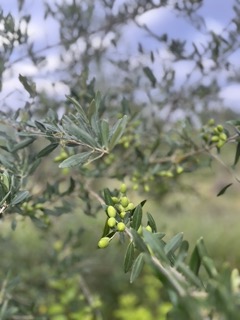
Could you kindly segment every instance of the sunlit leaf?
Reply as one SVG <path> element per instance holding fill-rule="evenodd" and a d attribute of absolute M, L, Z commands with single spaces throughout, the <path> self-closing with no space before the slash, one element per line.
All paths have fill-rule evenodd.
<path fill-rule="evenodd" d="M 130 278 L 130 282 L 133 283 L 135 279 L 139 276 L 143 268 L 144 264 L 144 257 L 143 253 L 140 253 L 136 259 L 133 264 L 131 273 Z"/>
<path fill-rule="evenodd" d="M 29 195 L 29 192 L 27 191 L 19 191 L 14 197 L 11 202 L 11 206 L 14 206 L 26 200 Z"/>
<path fill-rule="evenodd" d="M 88 160 L 92 152 L 84 152 L 71 156 L 59 164 L 59 168 L 67 168 L 81 165 L 85 164 Z"/>
<path fill-rule="evenodd" d="M 31 98 L 34 98 L 35 97 L 37 93 L 36 92 L 36 86 L 34 82 L 28 78 L 19 74 L 19 81 L 21 82 L 25 89 L 29 94 Z"/>

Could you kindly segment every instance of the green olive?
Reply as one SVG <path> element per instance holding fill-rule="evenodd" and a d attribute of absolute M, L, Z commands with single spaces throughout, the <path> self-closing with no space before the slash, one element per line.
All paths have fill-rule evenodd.
<path fill-rule="evenodd" d="M 152 229 L 150 225 L 147 225 L 146 227 L 146 231 L 147 230 L 150 232 L 152 232 Z"/>
<path fill-rule="evenodd" d="M 220 148 L 225 144 L 225 141 L 221 140 L 217 143 L 217 147 Z"/>
<path fill-rule="evenodd" d="M 211 137 L 211 141 L 214 142 L 218 142 L 219 140 L 219 136 L 215 135 L 214 135 Z"/>
<path fill-rule="evenodd" d="M 129 199 L 125 196 L 125 197 L 120 198 L 120 202 L 123 207 L 126 208 L 127 207 L 129 203 Z"/>
<path fill-rule="evenodd" d="M 105 237 L 104 237 L 100 239 L 98 243 L 98 247 L 101 248 L 105 248 L 109 245 L 110 239 L 111 238 Z"/>
<path fill-rule="evenodd" d="M 121 211 L 120 213 L 120 217 L 123 219 L 125 217 L 126 213 L 125 211 Z"/>
<path fill-rule="evenodd" d="M 134 205 L 131 201 L 126 208 L 127 211 L 132 210 L 134 209 Z"/>
<path fill-rule="evenodd" d="M 117 203 L 119 203 L 119 198 L 115 197 L 111 197 L 112 201 L 116 204 Z"/>
<path fill-rule="evenodd" d="M 215 121 L 212 117 L 210 120 L 209 118 L 208 124 L 209 126 L 213 126 L 215 123 Z"/>
<path fill-rule="evenodd" d="M 119 222 L 117 225 L 117 230 L 121 232 L 123 232 L 125 230 L 126 226 L 123 222 Z"/>
<path fill-rule="evenodd" d="M 218 132 L 222 132 L 224 128 L 223 127 L 222 125 L 217 125 L 217 128 Z"/>
<path fill-rule="evenodd" d="M 219 137 L 222 141 L 226 141 L 227 139 L 227 135 L 223 132 L 221 133 L 220 133 Z"/>
<path fill-rule="evenodd" d="M 177 174 L 181 174 L 184 170 L 182 166 L 177 166 L 176 170 Z"/>
<path fill-rule="evenodd" d="M 120 188 L 120 192 L 122 193 L 126 193 L 127 189 L 126 184 L 123 183 Z"/>
<path fill-rule="evenodd" d="M 112 206 L 108 206 L 107 211 L 108 216 L 111 217 L 116 217 L 116 213 L 117 213 L 116 209 Z"/>
<path fill-rule="evenodd" d="M 107 221 L 108 226 L 112 228 L 113 227 L 116 225 L 116 219 L 114 217 L 110 217 Z"/>

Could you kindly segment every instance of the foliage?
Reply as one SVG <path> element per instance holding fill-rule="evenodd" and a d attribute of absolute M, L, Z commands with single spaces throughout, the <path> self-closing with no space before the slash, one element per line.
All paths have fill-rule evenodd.
<path fill-rule="evenodd" d="M 168 34 L 157 35 L 146 25 L 138 21 L 142 13 L 169 5 L 168 1 L 155 1 L 123 3 L 114 14 L 114 2 L 102 0 L 97 4 L 103 11 L 102 17 L 96 22 L 96 9 L 93 2 L 83 1 L 79 5 L 75 1 L 49 4 L 45 3 L 45 19 L 51 16 L 60 24 L 60 42 L 43 48 L 58 47 L 62 49 L 60 70 L 64 77 L 57 79 L 68 87 L 67 100 L 63 103 L 60 99 L 49 98 L 45 92 L 37 91 L 37 80 L 22 74 L 17 77 L 30 97 L 24 108 L 13 111 L 0 111 L 0 218 L 11 222 L 12 229 L 16 229 L 19 220 L 30 220 L 41 229 L 43 237 L 49 234 L 54 238 L 54 224 L 80 206 L 86 214 L 92 217 L 105 212 L 103 232 L 98 231 L 98 248 L 111 250 L 112 242 L 119 241 L 125 250 L 123 268 L 125 273 L 130 273 L 130 283 L 139 282 L 143 287 L 145 279 L 140 277 L 144 269 L 161 284 L 159 297 L 153 291 L 149 308 L 140 306 L 141 296 L 119 294 L 119 307 L 110 314 L 118 319 L 151 319 L 155 317 L 162 319 L 238 319 L 240 303 L 240 279 L 238 270 L 227 264 L 219 267 L 209 255 L 201 237 L 194 246 L 185 240 L 182 231 L 169 237 L 164 230 L 159 230 L 153 215 L 145 210 L 146 200 L 139 201 L 131 200 L 130 190 L 158 199 L 175 189 L 185 188 L 180 177 L 216 162 L 231 174 L 231 178 L 216 194 L 221 197 L 234 184 L 239 182 L 235 171 L 240 155 L 240 121 L 234 120 L 223 123 L 210 117 L 212 101 L 220 104 L 218 74 L 224 71 L 226 79 L 237 79 L 229 56 L 239 48 L 238 34 L 239 2 L 234 6 L 234 16 L 231 22 L 237 30 L 226 28 L 222 36 L 206 29 L 203 21 L 197 13 L 203 1 L 176 4 L 173 11 L 184 16 L 200 30 L 208 31 L 208 37 L 201 49 L 195 42 L 189 50 L 185 41 L 170 38 Z M 10 274 L 3 278 L 0 295 L 0 319 L 17 319 L 22 316 L 40 319 L 102 319 L 102 300 L 93 293 L 80 270 L 85 258 L 76 248 L 82 247 L 82 229 L 75 233 L 70 232 L 65 238 L 58 238 L 46 254 L 51 270 L 46 265 L 46 275 L 42 278 L 36 275 L 36 286 L 42 287 L 45 294 L 38 299 L 38 293 L 32 288 L 34 299 L 26 302 L 15 298 L 12 292 L 17 282 Z M 14 49 L 21 47 L 37 69 L 46 60 L 34 47 L 28 36 L 28 25 L 31 19 L 30 15 L 22 16 L 25 1 L 18 1 L 20 18 L 18 24 L 12 15 L 1 12 L 0 19 L 4 32 L 0 34 L 3 44 L 3 51 L 0 57 L 0 78 L 4 79 L 5 74 L 26 56 L 14 59 Z M 140 57 L 150 56 L 145 65 L 140 58 L 135 69 L 128 60 L 115 59 L 111 48 L 119 48 L 121 44 L 121 32 L 125 23 L 134 22 L 140 29 L 148 34 L 171 54 L 172 64 L 161 63 L 162 77 L 157 76 L 156 51 L 146 52 L 142 43 L 137 44 Z M 90 78 L 98 67 L 108 66 L 110 62 L 113 72 L 121 72 L 109 95 L 101 94 L 95 87 L 101 88 L 101 74 L 98 80 Z M 179 88 L 177 84 L 175 69 L 177 63 L 187 60 L 193 62 L 193 68 Z M 221 156 L 222 150 L 230 144 L 235 148 L 231 166 L 227 165 Z M 146 111 L 142 101 L 138 102 L 139 91 L 146 91 L 147 103 L 156 106 Z M 76 50 L 77 41 L 84 41 L 85 47 L 81 55 Z M 121 185 L 115 188 L 108 184 L 108 179 L 121 181 Z M 27 291 L 31 284 L 20 281 L 20 291 Z M 184 113 L 184 120 L 177 119 L 175 111 L 180 108 Z M 100 37 L 100 46 L 94 47 L 94 37 Z M 212 66 L 209 71 L 205 61 L 206 57 L 211 60 Z M 199 76 L 197 81 L 189 82 L 197 70 Z M 156 309 L 156 300 L 162 296 L 164 301 Z M 104 40 L 107 35 L 112 39 L 106 46 Z M 86 237 L 94 237 L 91 229 Z M 99 182 L 101 190 L 95 185 Z M 211 85 L 205 85 L 206 79 Z M 106 83 L 113 83 L 108 78 Z"/>

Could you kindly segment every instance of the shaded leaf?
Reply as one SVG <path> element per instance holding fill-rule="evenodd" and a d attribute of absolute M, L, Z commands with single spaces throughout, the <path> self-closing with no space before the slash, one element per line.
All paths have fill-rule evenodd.
<path fill-rule="evenodd" d="M 141 237 L 137 232 L 135 229 L 131 229 L 131 235 L 132 233 L 134 243 L 136 247 L 139 251 L 141 251 L 149 253 L 149 251 L 145 243 Z"/>
<path fill-rule="evenodd" d="M 12 149 L 8 151 L 12 152 L 15 152 L 21 149 L 22 149 L 27 146 L 34 142 L 35 138 L 31 137 L 29 138 L 27 138 L 23 140 L 17 144 L 16 144 L 11 148 Z"/>
<path fill-rule="evenodd" d="M 58 147 L 59 144 L 57 143 L 51 143 L 39 152 L 36 157 L 39 158 L 45 156 L 49 154 Z"/>
<path fill-rule="evenodd" d="M 145 74 L 150 81 L 152 85 L 152 87 L 155 87 L 156 85 L 157 80 L 156 79 L 152 71 L 149 67 L 144 67 L 143 70 Z"/>
<path fill-rule="evenodd" d="M 124 272 L 127 273 L 131 268 L 133 264 L 134 260 L 134 246 L 133 242 L 130 242 L 127 248 L 124 260 Z"/>
<path fill-rule="evenodd" d="M 104 191 L 104 198 L 105 202 L 107 205 L 111 205 L 114 206 L 114 203 L 112 199 L 112 195 L 109 189 L 107 188 L 105 188 Z"/>
<path fill-rule="evenodd" d="M 148 221 L 148 225 L 151 227 L 153 232 L 157 232 L 157 229 L 155 221 L 151 214 L 148 212 L 147 213 Z"/>
<path fill-rule="evenodd" d="M 214 278 L 218 275 L 218 273 L 213 260 L 209 257 L 205 256 L 202 259 L 202 263 L 209 276 L 209 277 Z"/>
<path fill-rule="evenodd" d="M 190 269 L 192 270 L 195 275 L 198 275 L 200 269 L 201 263 L 201 258 L 198 251 L 197 247 L 196 245 L 192 253 L 189 264 Z"/>
<path fill-rule="evenodd" d="M 136 230 L 138 230 L 142 222 L 142 207 L 140 203 L 135 209 L 134 209 L 132 218 L 131 227 Z"/>
<path fill-rule="evenodd" d="M 236 149 L 235 157 L 233 166 L 234 166 L 238 163 L 240 155 L 240 142 L 238 142 Z"/>
<path fill-rule="evenodd" d="M 153 252 L 156 256 L 158 258 L 163 261 L 167 262 L 169 261 L 164 250 L 164 243 L 160 238 L 159 240 L 158 234 L 154 234 L 150 232 L 147 230 L 143 230 L 143 234 L 145 243 L 147 243 L 149 247 Z"/>
<path fill-rule="evenodd" d="M 28 92 L 31 98 L 34 98 L 36 95 L 36 86 L 34 82 L 28 78 L 19 74 L 19 80 L 22 84 L 27 92 Z"/>

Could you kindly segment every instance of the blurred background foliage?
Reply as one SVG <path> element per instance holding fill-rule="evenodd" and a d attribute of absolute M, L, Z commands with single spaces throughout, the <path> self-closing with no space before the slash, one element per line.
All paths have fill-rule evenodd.
<path fill-rule="evenodd" d="M 53 155 L 43 159 L 34 175 L 26 183 L 26 189 L 31 190 L 35 196 L 24 206 L 20 215 L 10 214 L 0 224 L 1 251 L 0 270 L 1 278 L 0 301 L 1 306 L 0 319 L 51 319 L 55 320 L 76 319 L 130 319 L 137 320 L 166 319 L 166 313 L 172 308 L 160 284 L 156 282 L 152 272 L 146 269 L 138 282 L 132 285 L 121 269 L 125 246 L 117 242 L 107 251 L 99 252 L 96 245 L 101 234 L 104 217 L 95 196 L 105 187 L 115 188 L 123 179 L 132 188 L 131 197 L 136 204 L 141 199 L 147 199 L 146 207 L 155 217 L 159 230 L 171 235 L 182 230 L 191 244 L 203 235 L 211 254 L 220 265 L 225 260 L 233 266 L 239 266 L 240 258 L 238 243 L 239 217 L 238 199 L 239 187 L 236 183 L 224 197 L 215 198 L 220 189 L 233 179 L 228 170 L 218 162 L 212 162 L 206 156 L 193 157 L 183 165 L 183 173 L 179 171 L 177 159 L 187 153 L 191 139 L 197 143 L 201 141 L 199 131 L 212 117 L 216 124 L 239 117 L 239 113 L 226 105 L 221 97 L 222 84 L 238 82 L 239 72 L 231 58 L 238 53 L 239 43 L 240 2 L 235 0 L 233 7 L 233 16 L 221 35 L 208 29 L 200 12 L 205 1 L 109 1 L 105 0 L 85 1 L 39 1 L 44 9 L 44 19 L 53 21 L 59 27 L 55 39 L 40 47 L 29 34 L 32 13 L 27 1 L 20 0 L 15 2 L 14 14 L 0 8 L 1 43 L 0 64 L 0 83 L 3 94 L 7 80 L 14 78 L 19 67 L 26 62 L 34 67 L 34 74 L 26 72 L 18 78 L 29 94 L 22 93 L 14 97 L 15 89 L 1 100 L 1 131 L 12 133 L 11 125 L 15 126 L 15 119 L 20 119 L 20 123 L 30 123 L 32 119 L 53 118 L 72 111 L 72 104 L 62 95 L 61 90 L 75 98 L 87 110 L 98 89 L 102 94 L 99 110 L 101 117 L 110 119 L 110 124 L 127 113 L 129 121 L 125 133 L 114 151 L 87 167 L 68 169 L 58 169 L 58 163 L 72 153 L 64 145 L 53 151 Z M 176 19 L 184 19 L 204 37 L 203 43 L 192 43 L 187 39 L 176 39 L 169 33 L 154 32 L 147 23 L 146 16 L 166 9 L 172 11 Z M 64 194 L 65 204 L 60 208 L 59 200 L 48 196 L 54 189 L 57 196 L 71 185 L 70 177 L 76 177 L 75 198 L 71 194 Z M 230 167 L 234 161 L 234 146 L 228 145 L 221 150 L 221 159 Z M 37 153 L 46 145 L 44 140 L 39 139 L 30 146 L 29 157 Z M 53 210 L 53 206 L 59 206 L 59 214 L 41 213 L 39 198 L 47 210 Z M 139 36 L 139 42 L 126 37 L 130 27 L 134 27 Z M 187 62 L 191 65 L 183 75 L 176 66 Z M 50 68 L 49 58 L 53 54 L 55 66 Z M 41 79 L 47 79 L 45 86 L 37 87 Z M 6 129 L 6 118 L 10 125 Z M 1 146 L 5 138 L 1 135 Z M 52 187 L 56 183 L 59 188 Z M 172 163 L 169 158 L 174 156 Z"/>

